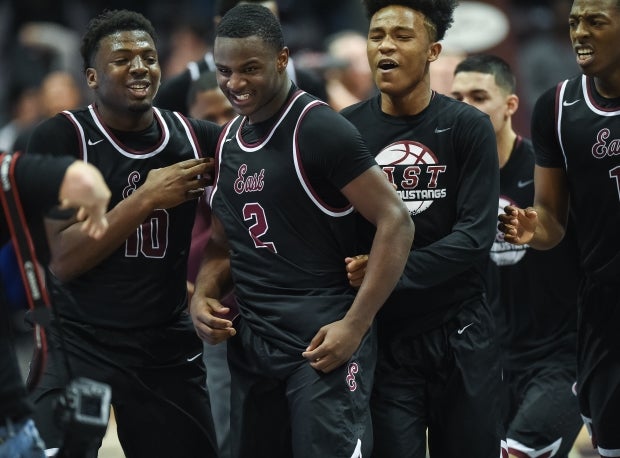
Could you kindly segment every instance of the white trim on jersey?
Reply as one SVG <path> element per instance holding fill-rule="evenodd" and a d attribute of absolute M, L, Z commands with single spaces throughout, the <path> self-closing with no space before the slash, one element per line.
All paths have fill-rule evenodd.
<path fill-rule="evenodd" d="M 507 439 L 507 443 L 509 454 L 511 450 L 517 451 L 526 456 L 532 458 L 537 458 L 542 456 L 547 457 L 554 457 L 560 448 L 562 441 L 561 437 L 555 441 L 548 446 L 544 448 L 536 450 L 521 443 L 513 439 L 509 438 Z"/>
<path fill-rule="evenodd" d="M 348 215 L 354 211 L 354 207 L 350 206 L 342 211 L 334 211 L 329 209 L 318 200 L 308 185 L 302 173 L 302 168 L 299 163 L 299 157 L 296 139 L 300 123 L 308 110 L 316 106 L 324 104 L 323 102 L 317 100 L 307 104 L 304 108 L 299 116 L 294 129 L 292 145 L 293 155 L 293 159 L 297 176 L 299 181 L 307 195 L 316 206 L 324 213 L 332 217 L 340 217 Z"/>
<path fill-rule="evenodd" d="M 236 134 L 236 138 L 239 146 L 243 151 L 248 152 L 254 152 L 259 150 L 270 140 L 278 126 L 281 124 L 286 116 L 292 108 L 298 98 L 302 96 L 305 92 L 299 91 L 288 104 L 287 108 L 282 114 L 276 123 L 272 127 L 268 135 L 264 138 L 262 142 L 256 144 L 255 146 L 251 147 L 246 146 L 242 140 L 241 135 L 241 131 L 244 123 L 248 119 L 244 119 L 237 130 Z"/>
<path fill-rule="evenodd" d="M 111 137 L 99 119 L 92 103 L 88 108 L 92 118 L 102 134 L 118 152 L 127 157 L 134 159 L 144 159 L 152 157 L 164 150 L 170 139 L 170 132 L 168 126 L 157 108 L 153 107 L 154 114 L 162 128 L 163 138 L 161 145 L 155 150 L 148 153 L 135 154 L 126 150 Z M 193 140 L 190 135 L 190 140 L 193 144 Z M 82 130 L 82 138 L 84 134 Z"/>
<path fill-rule="evenodd" d="M 609 117 L 616 116 L 620 115 L 620 110 L 611 111 L 607 111 L 601 110 L 596 107 L 596 103 L 590 96 L 588 89 L 588 82 L 587 84 L 588 79 L 584 74 L 582 76 L 581 86 L 585 101 L 590 110 L 600 116 Z"/>
<path fill-rule="evenodd" d="M 199 160 L 200 156 L 198 147 L 194 141 L 194 137 L 192 135 L 190 128 L 186 119 L 181 114 L 177 112 L 172 112 L 181 122 L 194 152 L 194 157 Z"/>
<path fill-rule="evenodd" d="M 84 162 L 88 162 L 88 155 L 87 142 L 84 131 L 81 125 L 76 118 L 70 111 L 66 110 L 61 113 L 66 115 L 72 122 L 75 127 L 76 127 L 80 134 L 81 145 L 83 153 L 83 158 Z"/>
<path fill-rule="evenodd" d="M 560 91 L 557 97 L 556 103 L 556 107 L 558 115 L 557 123 L 556 128 L 558 140 L 562 153 L 566 170 L 568 170 L 568 163 L 566 154 L 564 146 L 562 139 L 561 129 L 562 121 L 562 113 L 563 115 L 562 106 L 562 102 L 568 81 L 567 79 L 562 83 Z"/>

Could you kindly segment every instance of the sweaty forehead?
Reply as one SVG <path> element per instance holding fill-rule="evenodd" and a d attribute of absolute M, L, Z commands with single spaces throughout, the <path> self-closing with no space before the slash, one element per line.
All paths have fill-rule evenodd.
<path fill-rule="evenodd" d="M 213 50 L 214 57 L 216 64 L 223 64 L 227 62 L 235 61 L 236 63 L 253 60 L 261 60 L 271 58 L 277 54 L 272 46 L 256 35 L 242 38 L 222 37 L 216 37 Z"/>
<path fill-rule="evenodd" d="M 145 31 L 139 30 L 133 30 L 129 31 L 118 31 L 104 37 L 102 39 L 100 43 L 100 49 L 106 48 L 112 51 L 137 48 L 154 49 L 155 47 L 152 37 Z"/>

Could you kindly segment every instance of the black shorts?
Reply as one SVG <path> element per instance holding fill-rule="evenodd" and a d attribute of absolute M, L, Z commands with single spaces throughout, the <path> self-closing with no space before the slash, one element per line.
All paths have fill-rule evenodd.
<path fill-rule="evenodd" d="M 348 363 L 326 374 L 316 370 L 299 354 L 289 355 L 252 332 L 241 317 L 236 324 L 237 335 L 228 340 L 228 359 L 231 376 L 231 431 L 232 457 L 307 458 L 354 458 L 369 455 L 372 444 L 369 398 L 372 387 L 376 356 L 376 338 L 374 328 L 369 331 Z"/>
<path fill-rule="evenodd" d="M 454 318 L 437 328 L 417 336 L 408 336 L 404 325 L 403 333 L 379 335 L 379 352 L 374 389 L 371 401 L 375 448 L 372 456 L 378 458 L 424 458 L 426 454 L 426 435 L 428 427 L 428 445 L 431 456 L 447 457 L 498 458 L 504 436 L 501 424 L 501 378 L 498 347 L 495 341 L 492 317 L 484 300 L 480 299 L 464 305 Z"/>
<path fill-rule="evenodd" d="M 48 449 L 60 447 L 65 440 L 65 433 L 59 426 L 53 415 L 55 401 L 72 377 L 87 377 L 110 385 L 119 439 L 127 458 L 157 457 L 210 458 L 218 455 L 208 395 L 205 386 L 206 375 L 201 355 L 202 343 L 196 335 L 188 314 L 184 314 L 175 322 L 162 327 L 142 330 L 108 330 L 65 320 L 61 321 L 62 342 L 56 325 L 48 332 L 49 355 L 44 375 L 32 395 L 36 407 L 35 422 Z M 68 358 L 71 377 L 67 373 L 64 356 Z"/>
<path fill-rule="evenodd" d="M 510 407 L 507 434 L 508 449 L 513 455 L 526 457 L 553 456 L 559 458 L 567 457 L 583 425 L 579 410 L 577 398 L 573 390 L 576 379 L 575 363 L 564 363 L 550 359 L 546 361 L 538 361 L 535 367 L 510 370 L 504 370 L 504 381 L 507 386 Z"/>
<path fill-rule="evenodd" d="M 598 448 L 600 456 L 613 457 L 620 457 L 620 341 L 617 336 L 620 326 L 620 288 L 614 285 L 593 283 L 585 279 L 580 291 L 579 304 L 578 363 L 578 375 L 577 388 L 580 410 L 591 436 L 593 445 Z"/>

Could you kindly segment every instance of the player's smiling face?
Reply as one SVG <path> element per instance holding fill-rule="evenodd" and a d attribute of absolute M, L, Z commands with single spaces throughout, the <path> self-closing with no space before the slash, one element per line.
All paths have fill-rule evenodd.
<path fill-rule="evenodd" d="M 372 70 L 375 82 L 381 92 L 394 96 L 405 95 L 412 91 L 427 76 L 429 63 L 437 58 L 441 46 L 436 46 L 429 35 L 429 26 L 426 22 L 423 14 L 413 9 L 398 5 L 392 5 L 377 11 L 373 16 L 370 23 L 367 44 L 368 60 Z"/>
<path fill-rule="evenodd" d="M 161 72 L 156 49 L 152 38 L 147 32 L 139 30 L 132 31 L 120 31 L 102 38 L 93 60 L 93 67 L 87 69 L 86 73 L 88 85 L 95 90 L 99 109 L 104 111 L 145 113 L 152 108 L 152 101 L 160 84 Z"/>
<path fill-rule="evenodd" d="M 237 113 L 248 117 L 251 123 L 261 122 L 273 116 L 281 106 L 282 101 L 280 95 L 286 79 L 286 68 L 288 61 L 288 49 L 284 48 L 279 51 L 256 35 L 244 38 L 217 37 L 214 46 L 214 57 L 217 70 L 217 80 L 221 90 L 226 96 Z"/>

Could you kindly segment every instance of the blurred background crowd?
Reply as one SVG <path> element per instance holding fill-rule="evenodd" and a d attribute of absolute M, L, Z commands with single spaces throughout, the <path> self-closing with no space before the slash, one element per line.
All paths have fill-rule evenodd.
<path fill-rule="evenodd" d="M 172 3 L 167 0 L 59 0 L 52 2 L 41 0 L 1 0 L 0 5 L 0 149 L 25 146 L 19 140 L 21 134 L 41 119 L 66 108 L 73 108 L 88 102 L 79 53 L 80 39 L 89 19 L 104 9 L 129 8 L 145 14 L 157 28 L 163 81 L 183 71 L 188 62 L 200 59 L 208 51 L 213 32 L 213 19 L 218 7 L 217 0 L 177 0 Z M 521 105 L 514 127 L 523 135 L 529 135 L 529 116 L 535 98 L 546 88 L 578 71 L 568 38 L 567 17 L 572 2 L 567 0 L 489 0 L 483 2 L 461 1 L 456 11 L 454 24 L 446 36 L 442 57 L 432 65 L 434 88 L 442 93 L 449 86 L 453 67 L 464 55 L 491 51 L 509 62 L 518 76 Z M 372 85 L 365 57 L 365 36 L 368 23 L 359 0 L 278 0 L 278 7 L 287 42 L 297 67 L 314 72 L 324 80 L 330 103 L 338 109 L 366 96 Z"/>

